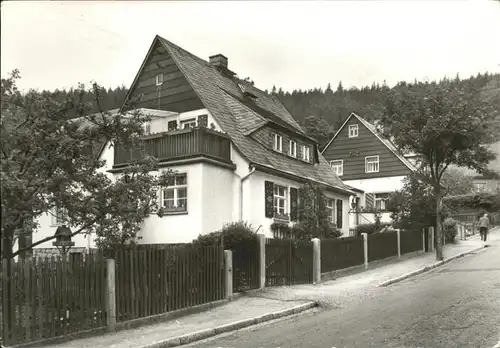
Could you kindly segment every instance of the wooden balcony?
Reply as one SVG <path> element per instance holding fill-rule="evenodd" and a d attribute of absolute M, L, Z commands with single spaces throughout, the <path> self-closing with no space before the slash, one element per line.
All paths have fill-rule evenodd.
<path fill-rule="evenodd" d="M 227 163 L 231 163 L 230 150 L 230 140 L 228 136 L 223 133 L 206 128 L 200 127 L 155 134 L 144 137 L 139 147 L 133 148 L 117 145 L 114 152 L 114 168 L 121 167 L 135 161 L 139 161 L 147 155 L 153 156 L 161 162 L 184 159 L 199 157 L 206 157 Z"/>

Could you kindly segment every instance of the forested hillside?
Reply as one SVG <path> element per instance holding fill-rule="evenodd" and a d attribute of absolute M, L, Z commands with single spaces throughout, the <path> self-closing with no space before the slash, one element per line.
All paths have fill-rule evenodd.
<path fill-rule="evenodd" d="M 358 88 L 344 89 L 341 83 L 334 89 L 329 85 L 324 89 L 319 87 L 311 90 L 303 90 L 285 91 L 275 88 L 268 92 L 276 95 L 284 104 L 293 116 L 304 128 L 307 133 L 318 141 L 321 147 L 327 142 L 350 113 L 354 112 L 371 121 L 380 118 L 384 111 L 385 99 L 388 92 L 393 88 L 405 88 L 408 82 L 401 82 L 391 88 L 384 83 Z M 461 79 L 457 76 L 453 79 L 452 83 L 484 90 L 485 98 L 494 98 L 500 104 L 500 74 L 480 74 L 473 77 Z M 122 104 L 128 89 L 122 86 L 113 89 L 103 90 L 101 94 L 101 107 L 106 110 L 119 108 Z M 53 92 L 59 100 L 63 99 L 69 92 L 57 90 Z M 84 100 L 90 101 L 93 97 L 90 93 L 84 96 Z M 443 83 L 443 79 L 436 83 Z M 92 111 L 97 111 L 96 106 Z"/>

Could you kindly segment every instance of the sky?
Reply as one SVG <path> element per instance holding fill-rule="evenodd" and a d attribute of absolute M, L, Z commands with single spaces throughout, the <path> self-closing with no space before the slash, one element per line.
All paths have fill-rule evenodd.
<path fill-rule="evenodd" d="M 270 89 L 275 85 L 289 91 L 296 89 L 325 88 L 330 82 L 335 90 L 340 80 L 344 87 L 371 85 L 385 81 L 390 85 L 402 80 L 408 81 L 454 77 L 458 73 L 463 77 L 486 72 L 500 72 L 500 1 L 486 0 L 454 1 L 450 0 L 388 1 L 231 1 L 222 2 L 200 1 L 145 1 L 137 2 L 71 1 L 67 2 L 3 1 L 1 5 L 1 76 L 5 77 L 15 68 L 19 69 L 22 78 L 17 85 L 22 89 L 60 89 L 94 81 L 106 87 L 130 86 L 154 38 L 158 34 L 207 61 L 210 55 L 221 53 L 228 57 L 229 67 L 242 78 L 250 77 L 260 89 Z"/>

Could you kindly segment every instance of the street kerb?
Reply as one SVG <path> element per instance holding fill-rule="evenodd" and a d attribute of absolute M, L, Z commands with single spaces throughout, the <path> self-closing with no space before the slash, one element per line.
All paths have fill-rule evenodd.
<path fill-rule="evenodd" d="M 275 312 L 262 315 L 252 318 L 246 319 L 204 330 L 166 339 L 162 341 L 141 346 L 138 348 L 164 348 L 180 346 L 212 337 L 220 334 L 238 330 L 244 328 L 261 323 L 293 315 L 317 307 L 317 302 L 312 301 L 294 307 Z"/>
<path fill-rule="evenodd" d="M 390 279 L 381 283 L 376 286 L 378 287 L 385 287 L 407 279 L 414 276 L 424 273 L 438 267 L 448 263 L 452 261 L 465 256 L 472 253 L 482 250 L 487 246 L 482 244 L 482 246 L 460 253 L 449 258 L 442 260 L 444 261 L 439 261 L 432 264 L 411 272 L 405 274 L 401 276 Z"/>

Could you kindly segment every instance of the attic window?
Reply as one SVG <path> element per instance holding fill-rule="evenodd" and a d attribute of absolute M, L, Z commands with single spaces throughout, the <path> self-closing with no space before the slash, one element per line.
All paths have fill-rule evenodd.
<path fill-rule="evenodd" d="M 359 137 L 358 136 L 358 125 L 356 124 L 352 125 L 349 125 L 349 138 Z"/>
<path fill-rule="evenodd" d="M 289 155 L 292 157 L 296 158 L 297 156 L 297 143 L 295 141 L 291 140 L 290 139 L 289 146 Z"/>
<path fill-rule="evenodd" d="M 278 152 L 282 152 L 282 136 L 278 134 L 273 134 L 273 149 Z"/>
<path fill-rule="evenodd" d="M 163 83 L 163 73 L 156 75 L 156 86 L 161 86 Z"/>
<path fill-rule="evenodd" d="M 306 145 L 302 145 L 302 160 L 308 162 L 310 162 L 310 147 Z"/>

